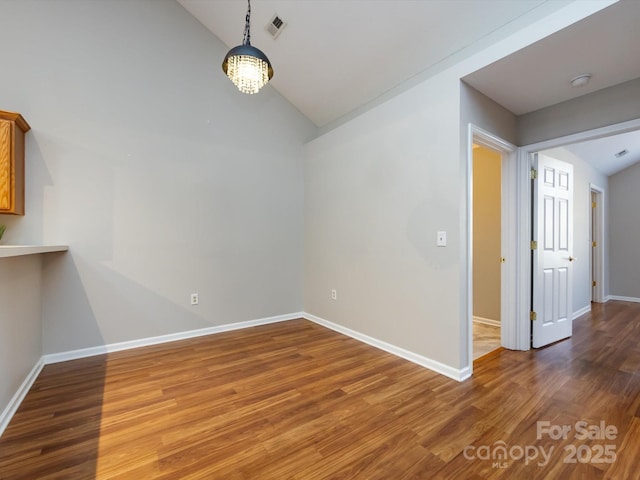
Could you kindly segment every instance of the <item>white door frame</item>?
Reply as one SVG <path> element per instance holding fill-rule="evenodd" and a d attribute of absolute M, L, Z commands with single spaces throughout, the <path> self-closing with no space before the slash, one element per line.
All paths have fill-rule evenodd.
<path fill-rule="evenodd" d="M 604 303 L 605 299 L 604 289 L 605 253 L 605 238 L 604 231 L 606 223 L 605 194 L 605 190 L 597 185 L 590 183 L 590 193 L 595 193 L 597 205 L 595 215 L 590 215 L 591 228 L 594 238 L 591 239 L 596 242 L 598 250 L 596 256 L 590 255 L 590 261 L 594 262 L 591 268 L 594 273 L 596 284 L 595 289 L 592 290 L 592 302 Z M 591 194 L 589 198 L 591 202 Z"/>
<path fill-rule="evenodd" d="M 501 256 L 505 258 L 506 262 L 502 264 L 501 275 L 501 345 L 507 348 L 515 348 L 517 321 L 516 323 L 517 299 L 515 287 L 515 280 L 517 276 L 516 265 L 516 222 L 518 209 L 516 204 L 517 176 L 517 147 L 493 134 L 472 124 L 468 126 L 467 177 L 467 298 L 466 326 L 468 343 L 468 360 L 470 374 L 473 369 L 473 144 L 475 143 L 500 153 L 502 157 L 501 174 Z"/>
<path fill-rule="evenodd" d="M 531 227 L 532 215 L 530 206 L 531 198 L 531 185 L 530 172 L 532 155 L 539 151 L 623 133 L 640 130 L 640 119 L 624 122 L 561 137 L 528 145 L 518 149 L 518 206 L 519 210 L 518 223 L 518 245 L 521 249 L 518 261 L 520 266 L 519 271 L 525 273 L 516 280 L 519 285 L 518 294 L 529 297 L 531 290 L 531 273 L 529 244 L 531 237 Z M 523 301 L 519 306 L 518 315 L 519 320 L 517 331 L 518 337 L 517 342 L 519 350 L 530 350 L 531 332 L 531 323 L 529 317 L 529 306 L 525 307 Z M 607 268 L 607 260 L 606 253 L 603 253 L 603 273 Z M 606 237 L 607 224 L 603 224 L 605 232 L 602 236 Z"/>

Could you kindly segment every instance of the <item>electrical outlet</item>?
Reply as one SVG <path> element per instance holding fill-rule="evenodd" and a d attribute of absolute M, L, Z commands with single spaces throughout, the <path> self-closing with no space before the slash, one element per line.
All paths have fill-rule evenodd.
<path fill-rule="evenodd" d="M 192 293 L 190 297 L 191 303 L 191 305 L 198 305 L 199 303 L 199 297 L 198 293 Z"/>
<path fill-rule="evenodd" d="M 331 299 L 333 300 L 337 300 L 337 291 L 334 289 L 332 289 L 331 292 Z"/>

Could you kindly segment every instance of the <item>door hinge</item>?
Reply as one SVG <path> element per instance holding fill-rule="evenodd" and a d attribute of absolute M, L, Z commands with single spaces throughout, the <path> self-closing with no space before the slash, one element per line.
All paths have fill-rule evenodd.
<path fill-rule="evenodd" d="M 594 288 L 597 284 L 597 282 L 596 281 L 592 281 L 592 285 Z"/>
<path fill-rule="evenodd" d="M 537 319 L 537 315 L 535 311 L 531 311 L 530 314 L 530 319 L 531 321 L 535 321 Z"/>
<path fill-rule="evenodd" d="M 593 241 L 592 244 L 593 247 L 597 247 L 597 242 L 595 241 Z"/>
<path fill-rule="evenodd" d="M 531 250 L 536 250 L 538 245 L 537 246 L 537 241 L 531 241 L 530 246 Z"/>
<path fill-rule="evenodd" d="M 595 201 L 593 202 L 592 203 L 592 208 L 596 209 L 595 208 L 597 207 L 597 203 Z"/>
<path fill-rule="evenodd" d="M 538 175 L 538 174 L 537 170 L 532 168 L 530 174 L 531 179 L 533 180 L 537 179 Z"/>

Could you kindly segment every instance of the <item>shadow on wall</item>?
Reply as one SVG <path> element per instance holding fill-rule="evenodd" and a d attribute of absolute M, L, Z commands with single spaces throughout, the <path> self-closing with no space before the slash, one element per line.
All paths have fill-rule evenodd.
<path fill-rule="evenodd" d="M 149 289 L 105 265 L 94 262 L 89 263 L 77 252 L 70 251 L 67 255 L 48 258 L 44 263 L 45 295 L 43 306 L 43 353 L 56 353 L 134 340 L 209 327 L 216 325 L 164 296 Z"/>
<path fill-rule="evenodd" d="M 45 366 L 0 439 L 0 478 L 41 478 L 53 472 L 71 478 L 96 478 L 107 466 L 98 464 L 98 456 L 106 451 L 100 440 L 109 439 L 110 425 L 103 425 L 103 404 L 107 401 L 114 402 L 114 396 L 122 395 L 129 405 L 123 415 L 130 415 L 131 397 L 142 380 L 132 370 L 129 386 L 109 385 L 106 379 L 110 368 L 118 369 L 118 358 L 126 358 L 130 353 L 123 352 L 116 354 L 95 356 Z M 80 252 L 43 255 L 43 353 L 55 353 L 149 336 L 147 332 L 174 333 L 178 321 L 180 327 L 204 328 L 212 324 L 102 264 L 85 262 Z M 128 454 L 136 451 L 128 435 L 129 443 L 115 439 L 106 450 L 119 449 Z M 145 397 L 140 405 L 141 414 L 156 415 L 154 402 Z M 171 343 L 152 347 L 154 351 L 174 348 Z M 115 455 L 126 459 L 125 453 Z M 33 422 L 34 418 L 47 420 Z M 66 448 L 73 443 L 73 449 Z"/>
<path fill-rule="evenodd" d="M 117 360 L 112 361 L 112 355 L 99 355 L 77 360 L 47 365 L 43 369 L 0 439 L 0 478 L 41 478 L 53 472 L 69 478 L 96 478 L 102 466 L 98 464 L 98 455 L 102 452 L 100 438 L 108 438 L 109 426 L 103 424 L 103 404 L 125 391 L 128 403 L 141 379 L 132 371 L 128 387 L 110 386 L 106 380 L 109 368 L 117 368 Z M 167 299 L 130 280 L 106 266 L 86 263 L 78 253 L 43 255 L 43 353 L 58 353 L 75 349 L 100 345 L 124 339 L 138 338 L 137 333 L 157 330 L 159 334 L 168 333 L 177 319 L 198 329 L 211 324 L 187 312 Z M 111 448 L 124 449 L 130 454 L 135 445 L 117 440 Z M 145 396 L 141 409 L 155 409 Z M 171 343 L 151 348 L 162 350 L 172 348 Z M 128 352 L 120 352 L 117 357 L 127 356 Z M 122 413 L 128 416 L 131 407 Z M 34 418 L 47 420 L 33 422 Z M 73 449 L 66 448 L 73 443 Z"/>
<path fill-rule="evenodd" d="M 25 161 L 25 178 L 29 180 L 25 182 L 25 216 L 7 215 L 0 215 L 0 224 L 7 225 L 7 230 L 2 240 L 3 244 L 36 244 L 44 242 L 44 230 L 43 219 L 45 204 L 45 193 L 47 188 L 54 184 L 49 170 L 44 160 L 40 146 L 36 139 L 37 134 L 33 129 L 25 135 L 25 147 L 27 154 Z"/>
<path fill-rule="evenodd" d="M 43 478 L 54 473 L 63 478 L 95 478 L 103 398 L 105 371 L 104 358 L 94 357 L 85 361 L 80 365 L 69 362 L 46 366 L 40 373 L 0 439 L 0 478 Z M 29 303 L 11 315 L 12 322 L 25 322 L 21 326 L 26 330 L 29 317 L 33 320 L 33 327 L 21 333 L 9 328 L 9 341 L 19 349 L 26 349 L 32 342 L 34 348 L 32 361 L 36 362 L 41 353 L 41 321 L 44 311 L 45 291 L 56 284 L 51 283 L 52 277 L 45 272 L 52 266 L 72 264 L 68 253 L 52 253 L 45 255 L 33 255 L 5 260 L 5 279 L 3 284 L 12 296 L 5 302 Z M 76 293 L 75 300 L 84 307 L 88 324 L 95 323 L 84 292 L 80 289 Z M 84 450 L 78 451 L 75 447 L 71 452 L 67 447 L 72 436 L 80 439 Z M 94 333 L 94 338 L 99 338 L 99 333 Z M 55 381 L 50 377 L 56 373 Z M 9 379 L 2 377 L 2 383 Z M 54 290 L 52 294 L 60 293 Z"/>
<path fill-rule="evenodd" d="M 63 255 L 47 255 L 43 261 L 43 305 L 42 309 L 43 341 L 43 354 L 57 353 L 91 346 L 104 345 L 104 339 L 101 332 L 86 289 L 75 262 L 74 255 L 71 251 Z"/>

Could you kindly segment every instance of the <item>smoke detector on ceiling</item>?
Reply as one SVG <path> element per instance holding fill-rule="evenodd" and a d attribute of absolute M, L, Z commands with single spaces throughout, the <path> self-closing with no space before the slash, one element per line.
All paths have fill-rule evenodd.
<path fill-rule="evenodd" d="M 278 37 L 282 30 L 286 27 L 287 23 L 282 20 L 282 18 L 275 14 L 267 25 L 266 24 L 265 30 L 271 34 L 274 39 Z"/>
<path fill-rule="evenodd" d="M 587 73 L 586 74 L 582 74 L 577 76 L 570 80 L 570 83 L 572 87 L 576 88 L 584 86 L 588 84 L 592 76 L 591 74 Z"/>

